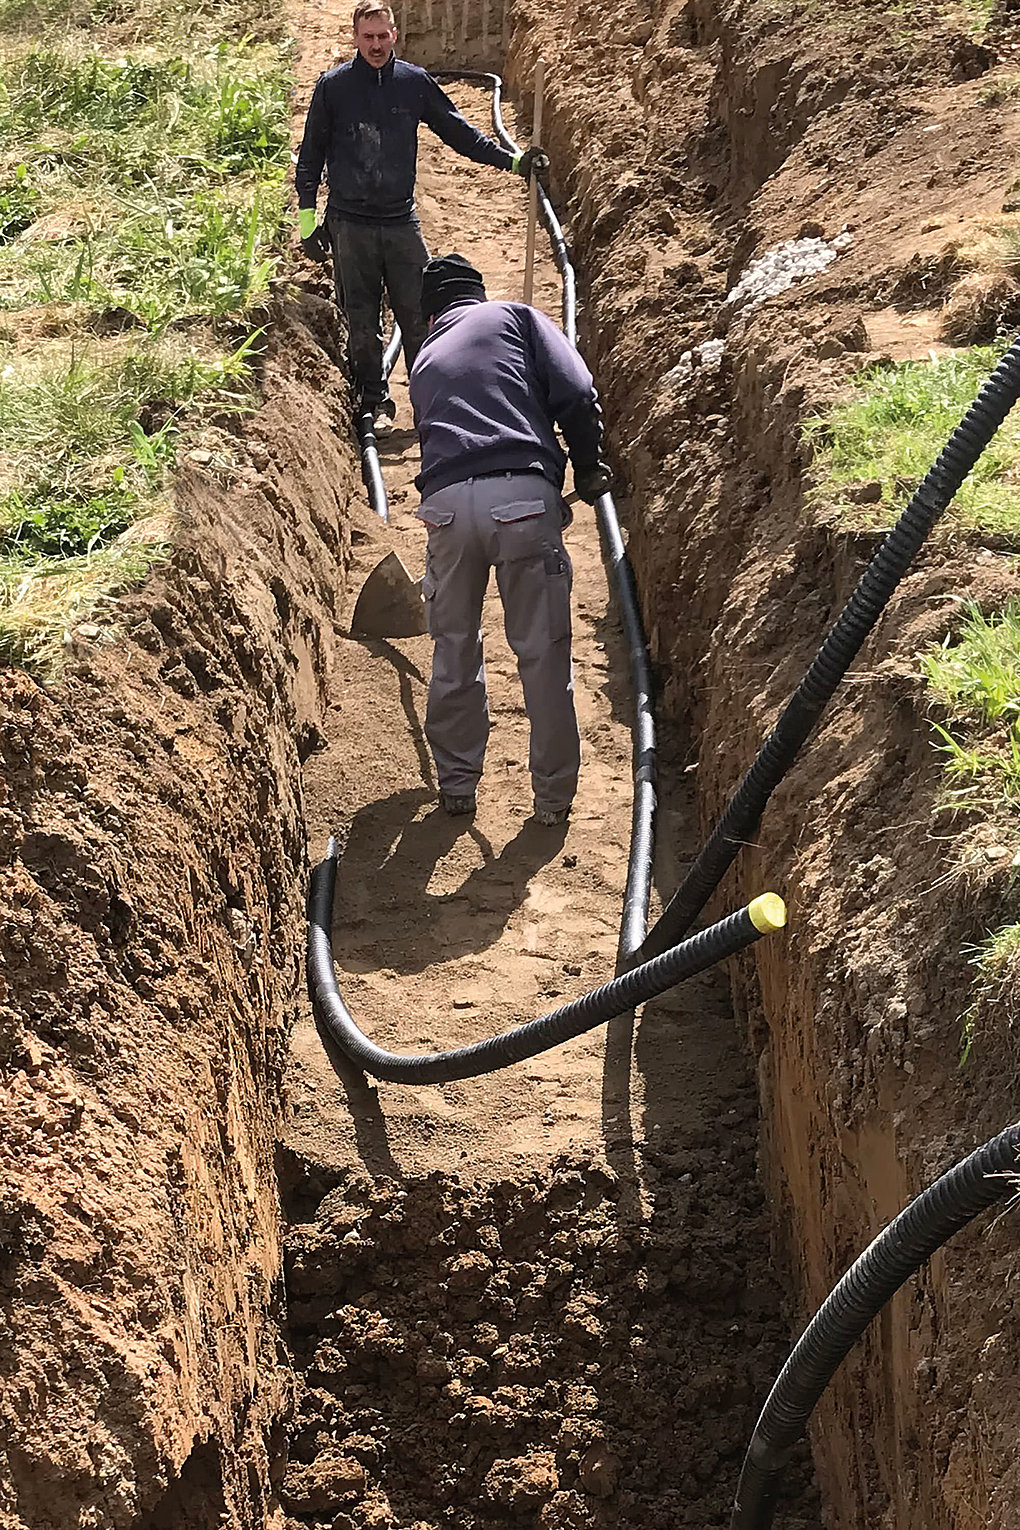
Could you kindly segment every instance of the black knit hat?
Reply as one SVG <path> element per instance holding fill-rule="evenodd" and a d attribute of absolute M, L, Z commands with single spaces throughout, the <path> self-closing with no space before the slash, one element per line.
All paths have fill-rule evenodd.
<path fill-rule="evenodd" d="M 484 299 L 486 295 L 482 275 L 461 254 L 454 253 L 429 260 L 422 272 L 421 307 L 422 317 L 426 322 L 452 303 L 464 299 Z"/>

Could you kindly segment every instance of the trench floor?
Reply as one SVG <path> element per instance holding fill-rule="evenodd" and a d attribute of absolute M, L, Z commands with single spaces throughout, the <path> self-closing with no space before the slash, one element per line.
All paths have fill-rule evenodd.
<path fill-rule="evenodd" d="M 677 989 L 641 1013 L 495 1076 L 443 1086 L 376 1085 L 334 1073 L 306 1013 L 293 1034 L 284 1143 L 291 1224 L 287 1257 L 290 1340 L 301 1385 L 282 1497 L 289 1524 L 333 1527 L 528 1524 L 545 1526 L 723 1524 L 754 1411 L 785 1349 L 780 1292 L 768 1264 L 768 1219 L 755 1181 L 756 1111 L 753 1081 L 719 975 Z M 331 832 L 343 839 L 333 946 L 341 990 L 365 1030 L 398 1051 L 461 1045 L 544 1012 L 612 975 L 626 865 L 630 807 L 630 747 L 625 655 L 609 600 L 592 512 L 579 502 L 567 541 L 574 566 L 574 658 L 584 760 L 575 812 L 563 830 L 531 823 L 526 719 L 494 592 L 486 602 L 485 642 L 493 728 L 476 818 L 451 821 L 439 808 L 422 723 L 430 656 L 428 639 L 339 643 L 325 748 L 305 765 L 310 855 L 319 857 Z M 524 189 L 508 176 L 466 164 L 424 132 L 418 190 L 424 233 L 434 253 L 459 249 L 483 271 L 490 297 L 519 297 L 524 259 Z M 393 547 L 416 578 L 422 571 L 425 531 L 413 517 L 418 459 L 401 363 L 395 381 L 397 425 L 380 452 L 392 509 L 389 529 L 363 504 L 356 509 L 349 609 L 369 569 Z M 671 886 L 692 830 L 690 796 L 666 782 L 660 822 L 661 884 Z M 558 318 L 559 277 L 542 247 L 535 301 Z M 490 121 L 486 93 L 456 86 L 457 104 L 480 126 Z"/>

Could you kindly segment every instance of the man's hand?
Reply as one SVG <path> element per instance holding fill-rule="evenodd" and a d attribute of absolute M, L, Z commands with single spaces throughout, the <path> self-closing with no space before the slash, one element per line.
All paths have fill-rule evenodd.
<path fill-rule="evenodd" d="M 592 465 L 584 467 L 574 466 L 574 484 L 577 495 L 586 502 L 593 505 L 601 496 L 610 492 L 612 487 L 611 473 L 605 463 L 600 461 Z"/>
<path fill-rule="evenodd" d="M 550 163 L 549 155 L 538 145 L 533 145 L 516 158 L 514 169 L 528 182 L 533 174 L 543 188 L 547 188 Z"/>
<path fill-rule="evenodd" d="M 332 251 L 330 242 L 326 229 L 316 223 L 316 213 L 314 208 L 300 209 L 298 216 L 299 230 L 303 252 L 309 259 L 322 264 L 331 257 Z"/>

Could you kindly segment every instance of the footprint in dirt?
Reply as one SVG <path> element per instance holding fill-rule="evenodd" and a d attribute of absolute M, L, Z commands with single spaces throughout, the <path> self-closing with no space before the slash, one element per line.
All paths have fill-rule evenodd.
<path fill-rule="evenodd" d="M 411 788 L 367 805 L 355 816 L 339 868 L 334 958 L 346 971 L 385 968 L 404 974 L 424 971 L 441 956 L 444 961 L 478 953 L 496 942 L 514 911 L 525 902 L 535 872 L 558 857 L 566 837 L 567 825 L 549 829 L 528 820 L 498 854 L 470 820 L 450 817 L 438 807 L 421 817 L 422 808 L 434 798 L 427 788 Z M 483 858 L 481 866 L 475 864 L 454 890 L 438 894 L 428 890 L 436 869 L 452 852 L 465 835 Z"/>

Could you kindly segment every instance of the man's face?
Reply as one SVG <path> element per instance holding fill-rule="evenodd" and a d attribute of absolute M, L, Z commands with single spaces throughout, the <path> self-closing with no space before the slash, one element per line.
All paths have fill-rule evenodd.
<path fill-rule="evenodd" d="M 379 69 L 387 63 L 392 53 L 397 37 L 397 31 L 386 15 L 375 15 L 362 18 L 354 32 L 354 38 L 356 46 L 363 59 L 374 68 Z"/>

